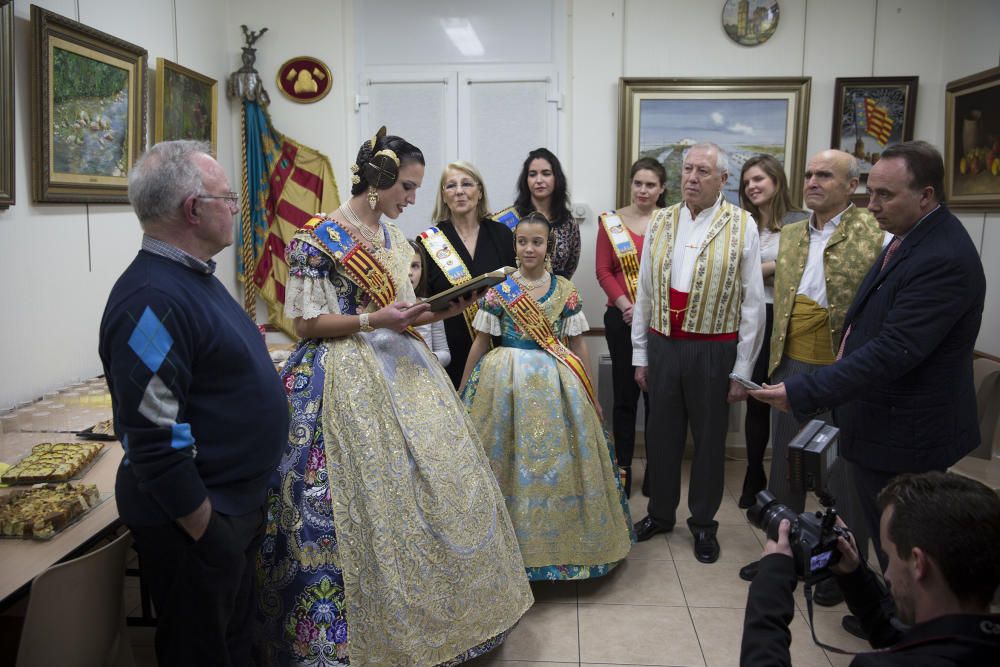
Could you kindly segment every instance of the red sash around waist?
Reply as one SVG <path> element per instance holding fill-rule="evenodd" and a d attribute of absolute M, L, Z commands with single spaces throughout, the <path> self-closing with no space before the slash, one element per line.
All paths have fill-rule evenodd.
<path fill-rule="evenodd" d="M 689 294 L 671 288 L 669 294 L 670 324 L 670 331 L 669 335 L 652 328 L 648 329 L 651 333 L 665 338 L 686 339 L 709 341 L 736 341 L 738 337 L 738 332 L 715 334 L 702 334 L 689 332 L 682 330 L 683 323 L 687 308 Z"/>

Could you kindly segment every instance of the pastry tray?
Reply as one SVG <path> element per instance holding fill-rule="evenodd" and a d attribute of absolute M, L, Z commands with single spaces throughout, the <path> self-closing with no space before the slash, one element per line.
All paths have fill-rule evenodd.
<path fill-rule="evenodd" d="M 8 480 L 0 475 L 0 486 L 11 487 L 18 487 L 22 488 L 39 484 L 55 484 L 68 482 L 81 481 L 84 476 L 88 473 L 100 458 L 105 455 L 109 448 L 108 446 L 102 446 L 95 456 L 75 474 L 67 479 L 53 480 L 38 480 L 28 481 Z M 25 459 L 32 455 L 30 451 L 15 463 L 11 465 L 8 471 L 14 468 Z M 75 443 L 62 443 L 72 445 Z M 82 445 L 87 443 L 76 443 Z"/>
<path fill-rule="evenodd" d="M 114 492 L 101 492 L 97 503 L 74 518 L 51 535 L 43 537 L 35 536 L 26 536 L 0 535 L 0 540 L 13 540 L 22 541 L 45 542 L 59 536 L 64 532 L 74 526 L 89 515 L 93 511 L 101 506 L 110 499 L 114 497 Z"/>

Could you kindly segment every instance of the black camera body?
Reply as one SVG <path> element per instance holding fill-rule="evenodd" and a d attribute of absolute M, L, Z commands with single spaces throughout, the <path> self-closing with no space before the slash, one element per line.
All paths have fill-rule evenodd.
<path fill-rule="evenodd" d="M 798 514 L 776 500 L 767 490 L 757 493 L 757 502 L 747 510 L 747 516 L 751 523 L 766 533 L 769 539 L 777 541 L 780 522 L 786 518 L 790 523 L 789 539 L 797 574 L 811 585 L 830 576 L 829 568 L 839 560 L 840 553 L 837 547 L 837 538 L 844 533 L 835 524 L 837 516 L 829 486 L 830 473 L 838 456 L 837 437 L 840 430 L 819 420 L 811 420 L 789 444 L 788 460 L 790 487 L 793 492 L 812 491 L 826 509 L 825 512 L 805 512 Z"/>

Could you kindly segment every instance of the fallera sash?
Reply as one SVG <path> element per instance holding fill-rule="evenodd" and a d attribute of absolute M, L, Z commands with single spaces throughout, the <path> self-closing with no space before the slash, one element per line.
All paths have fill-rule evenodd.
<path fill-rule="evenodd" d="M 419 234 L 420 239 L 430 257 L 440 269 L 451 285 L 456 286 L 469 281 L 473 277 L 451 242 L 443 232 L 438 227 L 432 227 Z M 475 339 L 476 333 L 472 326 L 473 320 L 478 310 L 478 302 L 475 301 L 463 311 L 464 318 L 470 338 Z"/>
<path fill-rule="evenodd" d="M 589 398 L 596 409 L 598 405 L 592 384 L 580 358 L 560 341 L 540 306 L 513 278 L 509 278 L 493 289 L 500 297 L 506 311 L 523 331 L 532 337 L 539 346 L 568 368 L 578 377 L 585 389 Z"/>
<path fill-rule="evenodd" d="M 612 211 L 601 215 L 600 219 L 609 238 L 613 249 L 621 265 L 627 289 L 628 296 L 631 302 L 635 304 L 639 273 L 639 258 L 637 250 L 627 227 L 619 216 Z"/>
<path fill-rule="evenodd" d="M 352 235 L 333 219 L 321 217 L 313 217 L 303 227 L 309 234 L 319 248 L 344 268 L 352 282 L 359 286 L 380 308 L 392 304 L 396 298 L 396 287 L 387 270 L 372 253 L 356 240 Z M 411 325 L 406 332 L 422 341 L 421 337 Z"/>
<path fill-rule="evenodd" d="M 511 206 L 496 213 L 491 214 L 489 218 L 504 224 L 512 231 L 514 230 L 520 220 L 520 216 L 515 206 Z"/>

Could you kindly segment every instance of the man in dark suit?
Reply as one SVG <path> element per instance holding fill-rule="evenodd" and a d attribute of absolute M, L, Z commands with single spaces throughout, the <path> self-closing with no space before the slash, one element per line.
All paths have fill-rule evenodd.
<path fill-rule="evenodd" d="M 836 362 L 812 374 L 796 376 L 750 394 L 781 409 L 805 415 L 833 406 L 835 421 L 840 428 L 840 453 L 845 461 L 850 485 L 856 490 L 859 516 L 847 517 L 850 523 L 867 525 L 883 571 L 888 563 L 880 545 L 877 494 L 897 473 L 945 470 L 980 444 L 971 357 L 981 322 L 985 293 L 985 277 L 979 253 L 959 220 L 941 203 L 944 166 L 939 151 L 924 141 L 912 141 L 889 147 L 872 169 L 868 179 L 869 207 L 882 229 L 895 236 L 864 279 L 845 318 L 845 331 Z"/>

